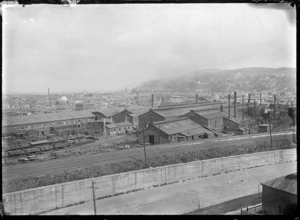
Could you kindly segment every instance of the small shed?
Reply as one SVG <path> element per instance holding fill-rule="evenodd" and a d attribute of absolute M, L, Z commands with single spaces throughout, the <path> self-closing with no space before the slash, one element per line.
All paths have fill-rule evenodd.
<path fill-rule="evenodd" d="M 273 128 L 273 125 L 271 124 L 262 124 L 260 125 L 259 125 L 258 129 L 258 133 L 263 133 L 270 132 L 270 127 L 272 132 Z"/>
<path fill-rule="evenodd" d="M 271 180 L 263 183 L 261 183 L 262 187 L 262 208 L 263 214 L 270 215 L 292 215 L 296 213 L 297 207 L 297 173 L 293 173 L 295 174 L 291 174 L 277 178 Z"/>
<path fill-rule="evenodd" d="M 238 128 L 235 130 L 235 134 L 238 135 L 243 135 L 247 134 L 247 132 L 246 128 Z"/>

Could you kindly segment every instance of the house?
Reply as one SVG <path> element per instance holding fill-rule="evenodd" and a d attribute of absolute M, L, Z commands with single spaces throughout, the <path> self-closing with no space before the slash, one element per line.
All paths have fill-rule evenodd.
<path fill-rule="evenodd" d="M 172 119 L 151 123 L 148 127 L 139 130 L 138 135 L 138 140 L 140 144 L 144 143 L 157 144 L 161 144 L 165 143 L 176 142 L 206 138 L 214 136 L 214 132 L 200 125 L 189 118 L 185 117 L 180 118 Z"/>
<path fill-rule="evenodd" d="M 271 124 L 262 124 L 260 125 L 259 125 L 258 129 L 258 133 L 263 133 L 270 132 L 270 127 L 272 132 L 273 128 L 273 125 Z"/>
<path fill-rule="evenodd" d="M 261 183 L 262 187 L 262 208 L 263 214 L 270 215 L 292 215 L 296 213 L 297 207 L 297 173 L 293 173 L 295 174 L 291 174 L 277 178 L 271 180 L 263 183 Z"/>
<path fill-rule="evenodd" d="M 122 122 L 120 123 L 114 123 L 108 124 L 105 126 L 106 132 L 106 136 L 114 136 L 119 135 L 126 134 L 133 131 L 133 128 L 132 123 L 128 122 Z"/>

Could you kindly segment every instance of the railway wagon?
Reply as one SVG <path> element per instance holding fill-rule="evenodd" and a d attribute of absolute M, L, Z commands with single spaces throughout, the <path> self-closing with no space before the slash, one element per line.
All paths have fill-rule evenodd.
<path fill-rule="evenodd" d="M 25 155 L 25 154 L 24 150 L 14 150 L 12 151 L 8 151 L 7 154 L 8 157 L 15 157 L 23 155 Z"/>

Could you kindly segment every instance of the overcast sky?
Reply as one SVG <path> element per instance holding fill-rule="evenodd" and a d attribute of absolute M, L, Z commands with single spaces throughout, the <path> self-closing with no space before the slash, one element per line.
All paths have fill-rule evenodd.
<path fill-rule="evenodd" d="M 20 6 L 3 9 L 3 68 L 4 72 L 3 83 L 4 92 L 42 92 L 47 93 L 47 88 L 54 92 L 67 91 L 80 91 L 113 90 L 134 87 L 147 80 L 174 74 L 188 73 L 200 69 L 212 68 L 229 69 L 247 67 L 296 67 L 296 37 L 295 10 L 289 6 L 280 8 L 252 6 L 248 4 L 148 4 L 121 4 L 119 5 L 78 5 L 74 7 L 69 7 L 58 5 L 29 5 L 25 7 Z"/>

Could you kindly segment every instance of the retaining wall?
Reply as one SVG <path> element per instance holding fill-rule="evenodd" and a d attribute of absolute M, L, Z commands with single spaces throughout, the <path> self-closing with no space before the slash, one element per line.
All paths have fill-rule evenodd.
<path fill-rule="evenodd" d="M 115 195 L 121 193 L 125 193 L 134 190 L 143 189 L 154 186 L 166 184 L 183 180 L 212 175 L 235 170 L 259 166 L 296 160 L 296 149 L 290 149 L 286 150 L 281 150 L 264 152 L 225 157 L 166 166 L 135 171 L 76 181 L 60 184 L 42 187 L 5 194 L 3 195 L 5 208 L 8 213 L 13 214 L 33 214 L 87 201 L 92 200 L 92 180 L 95 184 L 95 193 L 97 198 Z"/>

